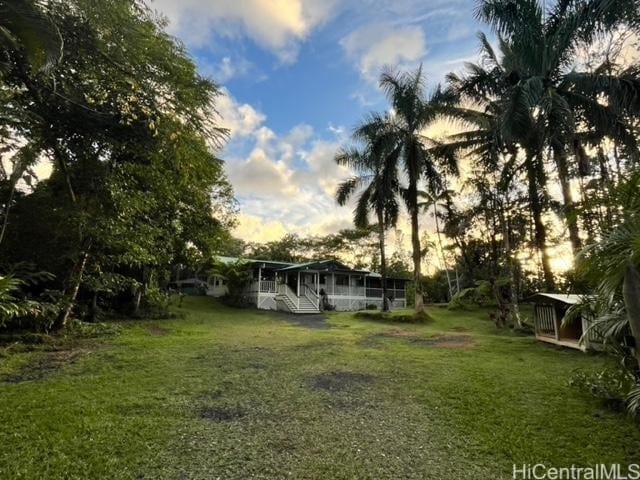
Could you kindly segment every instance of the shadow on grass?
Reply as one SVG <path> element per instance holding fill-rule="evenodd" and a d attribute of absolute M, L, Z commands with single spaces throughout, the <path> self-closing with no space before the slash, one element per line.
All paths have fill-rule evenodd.
<path fill-rule="evenodd" d="M 375 311 L 361 311 L 354 314 L 354 318 L 362 320 L 374 321 L 388 323 L 400 323 L 421 324 L 425 324 L 433 322 L 433 318 L 425 312 L 419 314 L 415 313 L 407 314 L 396 314 L 385 312 Z"/>

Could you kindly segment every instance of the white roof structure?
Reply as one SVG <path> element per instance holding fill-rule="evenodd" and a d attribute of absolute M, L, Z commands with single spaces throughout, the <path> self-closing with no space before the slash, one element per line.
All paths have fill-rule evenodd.
<path fill-rule="evenodd" d="M 570 294 L 539 293 L 537 293 L 531 297 L 531 300 L 535 300 L 539 297 L 547 298 L 555 301 L 564 303 L 568 305 L 573 305 L 581 303 L 587 298 L 589 297 L 588 295 Z"/>

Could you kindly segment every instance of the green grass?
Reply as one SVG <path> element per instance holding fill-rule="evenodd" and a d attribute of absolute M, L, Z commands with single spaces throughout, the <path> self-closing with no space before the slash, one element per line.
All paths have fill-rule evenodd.
<path fill-rule="evenodd" d="M 556 466 L 629 463 L 640 458 L 640 428 L 625 416 L 607 411 L 566 384 L 574 368 L 599 369 L 608 359 L 544 346 L 530 338 L 496 330 L 485 313 L 431 309 L 434 320 L 424 325 L 355 319 L 352 314 L 331 314 L 328 329 L 307 329 L 265 312 L 228 309 L 207 298 L 187 298 L 183 308 L 185 319 L 148 322 L 123 322 L 118 335 L 74 342 L 70 351 L 52 351 L 47 346 L 30 350 L 13 346 L 0 355 L 0 478 L 162 478 L 423 479 L 484 479 L 511 478 L 512 463 L 543 463 Z"/>

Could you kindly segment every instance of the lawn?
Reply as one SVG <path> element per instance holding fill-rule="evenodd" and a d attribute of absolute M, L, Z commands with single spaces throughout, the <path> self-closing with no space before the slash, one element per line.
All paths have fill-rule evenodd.
<path fill-rule="evenodd" d="M 575 368 L 599 369 L 608 359 L 541 345 L 532 338 L 496 330 L 484 312 L 452 312 L 442 308 L 431 309 L 434 321 L 427 325 L 387 323 L 359 319 L 347 313 L 329 315 L 328 321 L 298 322 L 282 314 L 224 308 L 210 298 L 193 298 L 177 309 L 185 318 L 147 322 L 116 322 L 117 333 L 104 337 L 59 341 L 30 348 L 14 344 L 0 348 L 0 478 L 36 478 L 305 479 L 484 479 L 511 478 L 512 464 L 533 463 L 561 466 L 633 462 L 640 458 L 640 428 L 622 414 L 610 412 L 568 385 L 568 380 Z"/>

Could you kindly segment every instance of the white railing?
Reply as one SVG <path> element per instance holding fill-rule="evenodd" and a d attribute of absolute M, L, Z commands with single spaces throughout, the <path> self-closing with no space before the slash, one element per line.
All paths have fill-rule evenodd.
<path fill-rule="evenodd" d="M 287 297 L 291 302 L 296 309 L 299 309 L 299 299 L 291 289 L 285 284 L 277 284 L 277 291 L 278 295 L 282 295 Z"/>
<path fill-rule="evenodd" d="M 262 280 L 260 283 L 260 287 L 259 291 L 262 293 L 276 293 L 277 290 L 275 281 L 268 281 Z"/>
<path fill-rule="evenodd" d="M 303 284 L 303 289 L 305 298 L 311 302 L 317 308 L 319 308 L 319 296 L 317 292 L 316 294 L 315 288 L 307 284 Z"/>
<path fill-rule="evenodd" d="M 356 286 L 336 285 L 332 287 L 331 285 L 321 285 L 320 286 L 329 296 L 343 296 L 369 298 L 382 298 L 382 288 L 376 288 L 360 286 Z M 399 289 L 387 288 L 387 295 L 396 299 L 400 298 L 405 299 L 405 289 Z"/>

